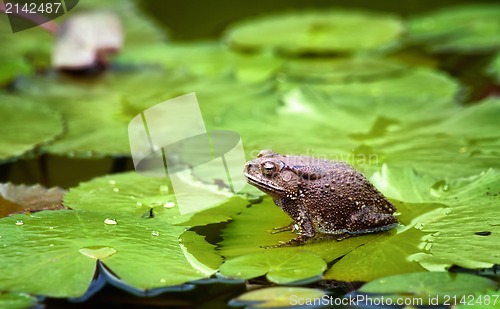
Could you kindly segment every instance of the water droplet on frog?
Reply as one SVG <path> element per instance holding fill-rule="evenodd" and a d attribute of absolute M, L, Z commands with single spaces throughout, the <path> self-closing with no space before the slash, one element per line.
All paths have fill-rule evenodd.
<path fill-rule="evenodd" d="M 168 193 L 169 191 L 169 187 L 166 185 L 161 185 L 159 189 L 161 193 Z"/>
<path fill-rule="evenodd" d="M 161 234 L 157 231 L 152 231 L 151 234 L 153 236 L 158 236 Z"/>
<path fill-rule="evenodd" d="M 114 219 L 110 218 L 106 218 L 104 221 L 105 224 L 110 225 L 116 225 L 117 223 L 118 222 Z"/>
<path fill-rule="evenodd" d="M 160 280 L 161 283 L 165 283 L 166 281 L 166 279 L 162 278 Z"/>
<path fill-rule="evenodd" d="M 22 226 L 20 225 L 24 225 L 24 222 L 21 220 L 17 220 L 15 223 L 15 225 Z"/>
<path fill-rule="evenodd" d="M 49 229 L 51 229 L 51 230 L 55 228 L 52 226 L 50 226 Z"/>
<path fill-rule="evenodd" d="M 175 205 L 175 203 L 171 201 L 167 202 L 163 205 L 165 208 L 173 208 Z"/>
<path fill-rule="evenodd" d="M 137 202 L 138 207 L 139 206 L 142 206 L 144 204 L 141 202 Z"/>
<path fill-rule="evenodd" d="M 119 192 L 120 191 L 119 188 L 113 188 L 114 193 L 115 192 Z"/>
<path fill-rule="evenodd" d="M 109 180 L 109 184 L 114 185 L 116 184 L 116 181 L 114 180 Z"/>
<path fill-rule="evenodd" d="M 452 208 L 447 208 L 445 209 L 444 209 L 443 213 L 446 215 L 448 215 L 453 212 Z"/>
<path fill-rule="evenodd" d="M 49 247 L 53 247 L 55 245 L 53 244 L 49 244 Z"/>

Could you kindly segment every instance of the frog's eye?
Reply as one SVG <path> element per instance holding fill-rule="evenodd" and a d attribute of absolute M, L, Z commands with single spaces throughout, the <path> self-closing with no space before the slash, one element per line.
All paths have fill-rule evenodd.
<path fill-rule="evenodd" d="M 261 163 L 261 169 L 263 174 L 269 176 L 271 176 L 276 170 L 276 166 L 273 162 L 269 161 L 268 161 Z"/>

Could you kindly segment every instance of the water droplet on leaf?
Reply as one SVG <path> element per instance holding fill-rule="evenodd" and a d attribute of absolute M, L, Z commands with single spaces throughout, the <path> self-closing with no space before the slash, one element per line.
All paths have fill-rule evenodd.
<path fill-rule="evenodd" d="M 165 208 L 173 208 L 175 205 L 175 203 L 171 201 L 167 202 L 163 205 Z"/>
<path fill-rule="evenodd" d="M 95 259 L 99 259 L 101 260 L 110 256 L 116 253 L 117 252 L 114 248 L 110 247 L 100 246 L 92 246 L 90 247 L 86 247 L 79 249 L 79 252 L 84 255 L 90 258 Z"/>
<path fill-rule="evenodd" d="M 116 225 L 117 223 L 118 222 L 114 219 L 110 218 L 106 218 L 104 221 L 105 224 L 110 225 Z"/>
<path fill-rule="evenodd" d="M 25 224 L 24 223 L 22 220 L 17 220 L 15 224 L 16 225 L 20 226 Z"/>

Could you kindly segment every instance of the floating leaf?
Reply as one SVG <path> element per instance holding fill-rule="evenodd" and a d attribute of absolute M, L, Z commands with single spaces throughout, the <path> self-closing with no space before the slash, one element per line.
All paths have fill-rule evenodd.
<path fill-rule="evenodd" d="M 389 294 L 383 296 L 394 298 L 412 298 L 425 305 L 436 305 L 441 304 L 455 305 L 455 300 L 459 301 L 461 298 L 465 298 L 475 292 L 483 292 L 496 287 L 496 283 L 490 279 L 467 274 L 454 274 L 446 272 L 421 272 L 381 278 L 368 283 L 359 288 L 359 292 L 366 293 Z M 377 296 L 371 296 L 371 298 L 377 298 Z M 435 299 L 436 303 L 432 303 Z"/>
<path fill-rule="evenodd" d="M 10 183 L 2 184 L 0 182 L 0 218 L 16 212 L 34 212 L 44 210 L 50 210 L 63 209 L 62 203 L 62 199 L 66 191 L 58 187 L 47 189 L 39 185 L 30 186 L 22 185 L 14 185 Z"/>
<path fill-rule="evenodd" d="M 291 287 L 271 287 L 250 291 L 230 301 L 230 306 L 247 306 L 244 308 L 290 308 L 291 306 L 302 305 L 310 306 L 313 305 L 317 305 L 312 303 L 314 301 L 318 303 L 326 296 L 325 292 L 318 289 Z"/>
<path fill-rule="evenodd" d="M 36 298 L 25 293 L 8 293 L 2 292 L 4 293 L 0 293 L 0 307 L 6 309 L 13 309 L 32 308 L 38 303 Z"/>
<path fill-rule="evenodd" d="M 494 77 L 496 79 L 497 83 L 500 83 L 500 52 L 498 53 L 497 53 L 490 65 L 487 69 L 487 73 L 488 73 Z"/>
<path fill-rule="evenodd" d="M 130 149 L 128 137 L 128 123 L 132 117 L 125 117 L 122 112 L 121 100 L 125 90 L 130 91 L 132 87 L 141 87 L 142 83 L 148 84 L 157 77 L 165 76 L 162 72 L 156 71 L 140 74 L 120 74 L 116 72 L 100 77 L 90 77 L 86 79 L 71 79 L 64 75 L 46 76 L 42 78 L 34 78 L 28 81 L 23 85 L 22 90 L 28 97 L 35 98 L 40 102 L 58 111 L 63 115 L 66 122 L 67 131 L 65 135 L 49 146 L 45 147 L 46 151 L 53 154 L 82 157 L 125 156 L 130 156 Z M 152 85 L 149 91 L 155 91 L 157 83 Z"/>
<path fill-rule="evenodd" d="M 13 33 L 9 24 L 7 14 L 0 14 L 0 40 L 5 48 L 0 49 L 0 85 L 13 80 L 17 76 L 30 73 L 38 69 L 47 69 L 50 65 L 50 54 L 52 42 L 51 34 L 40 27 L 37 27 L 19 32 Z"/>
<path fill-rule="evenodd" d="M 2 115 L 2 121 L 0 121 L 0 132 L 2 132 L 2 137 L 0 141 L 0 162 L 9 160 L 13 160 L 36 147 L 50 142 L 63 131 L 63 126 L 61 116 L 55 111 L 46 107 L 41 104 L 35 104 L 32 100 L 26 99 L 20 99 L 16 97 L 0 94 L 0 115 Z"/>
<path fill-rule="evenodd" d="M 209 277 L 215 270 L 197 261 L 195 257 L 189 254 L 179 242 L 179 236 L 186 228 L 173 226 L 159 220 L 133 217 L 127 214 L 119 215 L 102 212 L 74 211 L 45 211 L 30 215 L 16 215 L 0 220 L 2 234 L 0 252 L 2 258 L 0 265 L 3 270 L 0 274 L 0 290 L 21 291 L 55 297 L 78 297 L 85 293 L 94 274 L 97 259 L 101 260 L 113 273 L 126 283 L 136 288 L 144 290 L 165 286 L 182 284 L 189 281 Z M 214 249 L 212 245 L 199 243 L 200 247 L 210 251 Z M 117 224 L 108 224 L 112 220 Z M 31 254 L 34 249 L 38 254 Z M 54 285 L 55 281 L 63 284 Z"/>
<path fill-rule="evenodd" d="M 222 275 L 233 278 L 248 279 L 259 277 L 265 275 L 269 281 L 279 284 L 289 284 L 295 281 L 321 276 L 326 267 L 326 263 L 318 256 L 307 252 L 295 251 L 285 251 L 269 250 L 264 252 L 246 255 L 229 260 L 222 265 L 219 270 Z"/>
<path fill-rule="evenodd" d="M 287 62 L 280 71 L 280 79 L 285 78 L 287 81 L 313 83 L 347 83 L 378 80 L 400 74 L 405 68 L 402 64 L 384 59 L 370 58 L 306 58 L 292 59 Z"/>
<path fill-rule="evenodd" d="M 429 234 L 421 239 L 425 252 L 416 253 L 409 259 L 417 261 L 425 268 L 429 270 L 444 270 L 452 265 L 456 265 L 467 268 L 486 268 L 499 263 L 500 259 L 499 231 L 500 223 L 496 218 L 491 216 L 495 211 L 500 192 L 496 192 L 500 186 L 500 173 L 492 169 L 479 175 L 454 180 L 436 179 L 432 181 L 427 177 L 423 179 L 414 173 L 399 169 L 390 169 L 384 168 L 382 173 L 375 176 L 375 183 L 385 183 L 384 187 L 392 187 L 391 191 L 383 190 L 392 196 L 397 196 L 401 199 L 433 201 L 443 206 L 440 211 L 432 212 L 432 216 L 422 217 L 418 224 L 421 231 Z M 458 249 L 461 254 L 456 254 Z"/>
<path fill-rule="evenodd" d="M 446 211 L 429 219 L 423 224 L 422 231 L 432 233 L 430 237 L 425 239 L 426 246 L 430 248 L 427 254 L 416 257 L 420 264 L 426 268 L 432 270 L 436 269 L 441 270 L 456 265 L 466 268 L 487 268 L 500 263 L 500 220 L 491 214 L 496 213 L 500 196 L 500 172 L 489 169 L 489 171 L 473 177 L 443 184 L 444 191 L 441 198 L 449 207 Z M 459 250 L 460 254 L 455 253 Z"/>
<path fill-rule="evenodd" d="M 309 54 L 322 54 L 353 53 L 361 51 L 386 48 L 397 43 L 397 40 L 403 29 L 402 23 L 396 16 L 388 14 L 337 9 L 319 11 L 309 11 L 297 13 L 289 13 L 268 16 L 252 19 L 235 24 L 227 31 L 225 39 L 228 44 L 236 50 L 248 51 L 268 49 L 292 55 Z"/>
<path fill-rule="evenodd" d="M 205 195 L 201 196 L 190 195 L 190 203 L 196 205 L 198 200 L 202 201 L 212 197 L 218 200 L 222 200 L 209 209 L 196 213 L 190 213 L 182 214 L 176 201 L 175 195 L 168 178 L 157 178 L 143 176 L 135 172 L 105 176 L 91 180 L 71 189 L 64 197 L 64 205 L 74 209 L 83 210 L 102 211 L 102 205 L 106 205 L 105 212 L 116 214 L 122 214 L 126 213 L 138 217 L 155 218 L 172 224 L 201 225 L 229 220 L 231 215 L 239 211 L 249 203 L 243 197 L 235 196 L 229 199 L 226 191 L 212 191 L 209 186 L 205 184 Z"/>
<path fill-rule="evenodd" d="M 495 50 L 500 47 L 500 6 L 496 4 L 470 4 L 461 6 L 449 7 L 422 15 L 411 20 L 408 24 L 409 35 L 412 40 L 429 46 L 432 51 L 445 52 L 460 52 L 471 53 Z"/>

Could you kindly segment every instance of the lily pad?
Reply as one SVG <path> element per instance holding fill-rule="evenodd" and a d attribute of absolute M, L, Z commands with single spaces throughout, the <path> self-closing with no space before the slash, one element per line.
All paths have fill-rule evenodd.
<path fill-rule="evenodd" d="M 50 210 L 65 209 L 62 205 L 62 199 L 66 191 L 58 187 L 47 189 L 40 185 L 29 186 L 23 185 L 15 185 L 10 183 L 2 184 L 0 182 L 0 218 L 16 212 L 33 212 L 45 210 Z"/>
<path fill-rule="evenodd" d="M 23 95 L 32 98 L 36 98 L 40 103 L 60 112 L 66 121 L 67 133 L 55 142 L 43 149 L 50 153 L 65 156 L 86 158 L 111 156 L 118 157 L 130 155 L 130 147 L 128 137 L 128 123 L 132 117 L 124 116 L 121 105 L 121 101 L 126 92 L 138 87 L 144 83 L 149 85 L 151 81 L 166 75 L 160 71 L 155 70 L 137 74 L 121 74 L 116 72 L 103 76 L 90 77 L 86 79 L 71 79 L 63 75 L 46 76 L 42 78 L 34 78 L 27 81 L 22 86 Z M 158 83 L 150 85 L 149 91 L 155 91 Z"/>
<path fill-rule="evenodd" d="M 368 81 L 378 80 L 401 74 L 406 67 L 399 63 L 385 59 L 369 58 L 349 58 L 306 58 L 292 59 L 286 62 L 280 72 L 280 80 L 284 78 L 288 81 L 312 83 L 323 83 L 327 84 L 334 83 L 346 83 Z"/>
<path fill-rule="evenodd" d="M 497 4 L 470 4 L 461 6 L 449 7 L 428 13 L 410 20 L 408 24 L 408 31 L 411 40 L 427 45 L 432 51 L 441 52 L 454 52 L 469 53 L 486 52 L 499 49 L 500 43 L 500 6 Z"/>
<path fill-rule="evenodd" d="M 397 44 L 398 39 L 403 30 L 403 26 L 398 17 L 389 14 L 337 9 L 319 11 L 291 12 L 261 17 L 237 23 L 228 29 L 224 39 L 234 50 L 251 51 L 268 49 L 276 52 L 294 55 L 308 54 L 323 55 L 342 53 L 354 53 L 362 51 L 388 48 Z"/>
<path fill-rule="evenodd" d="M 50 67 L 50 54 L 52 41 L 50 33 L 38 27 L 19 32 L 13 33 L 10 26 L 7 14 L 0 14 L 0 40 L 3 46 L 9 47 L 0 49 L 0 84 L 8 83 L 18 76 L 28 74 L 36 70 L 42 70 Z"/>
<path fill-rule="evenodd" d="M 313 305 L 321 304 L 321 300 L 327 297 L 326 293 L 318 289 L 293 287 L 271 287 L 250 291 L 230 301 L 230 306 L 247 306 L 244 308 L 289 308 L 292 306 L 296 307 L 305 306 L 308 308 Z"/>
<path fill-rule="evenodd" d="M 497 284 L 493 281 L 487 278 L 466 274 L 454 274 L 446 272 L 423 272 L 421 273 L 416 273 L 400 275 L 382 278 L 375 280 L 364 285 L 359 290 L 359 292 L 373 294 L 373 293 L 382 294 L 386 297 L 398 298 L 412 298 L 420 301 L 420 304 L 429 305 L 444 305 L 442 304 L 453 305 L 458 304 L 460 299 L 465 298 L 475 292 L 484 292 L 490 289 L 495 288 Z M 378 296 L 370 296 L 374 299 Z"/>
<path fill-rule="evenodd" d="M 420 127 L 450 114 L 456 109 L 457 95 L 460 89 L 457 82 L 434 70 L 422 69 L 413 69 L 401 74 L 390 75 L 371 81 L 360 81 L 331 84 L 322 86 L 318 85 L 298 88 L 292 83 L 283 85 L 284 91 L 283 99 L 284 105 L 280 112 L 280 116 L 291 118 L 296 121 L 321 123 L 322 131 L 337 135 L 344 134 L 356 139 L 367 139 L 371 137 L 382 136 L 409 126 Z M 422 92 L 420 87 L 426 88 L 426 92 Z"/>
<path fill-rule="evenodd" d="M 24 99 L 7 95 L 0 95 L 0 113 L 2 117 L 0 124 L 0 130 L 2 133 L 2 138 L 0 142 L 0 162 L 5 161 L 13 160 L 27 152 L 52 141 L 63 132 L 63 125 L 60 114 L 55 111 L 40 104 L 35 104 L 32 100 L 24 98 Z"/>
<path fill-rule="evenodd" d="M 498 85 L 499 82 L 500 84 L 500 52 L 498 53 L 497 53 L 490 65 L 487 69 L 487 73 L 494 77 L 496 80 Z"/>
<path fill-rule="evenodd" d="M 78 186 L 70 189 L 64 198 L 64 205 L 73 209 L 95 211 L 101 211 L 102 205 L 106 205 L 106 212 L 114 214 L 128 214 L 138 217 L 154 218 L 171 224 L 202 225 L 226 221 L 248 204 L 247 200 L 237 195 L 228 200 L 226 191 L 211 191 L 209 186 L 206 186 L 205 196 L 191 196 L 194 205 L 197 199 L 208 199 L 207 195 L 215 197 L 223 201 L 211 208 L 201 212 L 182 214 L 176 201 L 169 179 L 163 178 L 146 177 L 134 172 L 128 173 L 118 174 L 100 177 L 87 182 L 82 183 Z"/>
<path fill-rule="evenodd" d="M 265 275 L 269 281 L 279 284 L 289 284 L 299 280 L 303 280 L 306 278 L 320 277 L 326 268 L 326 264 L 323 259 L 316 255 L 306 252 L 301 252 L 269 250 L 264 252 L 246 255 L 226 261 L 219 269 L 219 273 L 227 277 L 243 279 L 249 279 L 259 277 Z"/>
<path fill-rule="evenodd" d="M 179 235 L 185 231 L 185 227 L 176 227 L 159 220 L 133 217 L 127 214 L 117 215 L 110 212 L 67 211 L 45 211 L 30 215 L 16 215 L 0 220 L 1 231 L 0 250 L 2 257 L 0 264 L 3 270 L 0 275 L 0 290 L 21 291 L 55 297 L 77 297 L 84 294 L 93 278 L 97 258 L 118 277 L 129 285 L 143 290 L 172 285 L 178 285 L 190 281 L 208 277 L 216 270 L 197 262 L 196 258 L 186 252 L 179 240 Z M 206 243 L 202 245 L 207 250 L 213 250 L 213 246 Z M 31 254 L 34 249 L 38 254 Z M 62 284 L 54 285 L 54 281 Z"/>
<path fill-rule="evenodd" d="M 32 308 L 38 303 L 36 298 L 25 293 L 8 293 L 2 292 L 0 295 L 0 307 L 7 309 L 15 309 Z"/>
<path fill-rule="evenodd" d="M 497 131 L 497 120 L 500 115 L 500 104 L 498 99 L 491 98 L 468 107 L 462 107 L 458 108 L 440 121 L 436 121 L 415 127 L 392 132 L 392 134 L 363 140 L 364 146 L 359 148 L 360 152 L 366 156 L 370 154 L 376 156 L 379 164 L 386 163 L 394 167 L 404 168 L 409 166 L 415 168 L 418 172 L 428 174 L 436 178 L 451 178 L 475 175 L 490 168 L 499 168 L 500 155 Z M 379 170 L 377 166 L 370 166 L 371 171 Z M 451 157 L 454 164 L 450 164 Z M 440 145 L 439 149 L 435 145 Z"/>
<path fill-rule="evenodd" d="M 418 227 L 422 232 L 429 233 L 422 240 L 421 244 L 427 251 L 414 254 L 409 259 L 417 261 L 425 268 L 429 270 L 444 270 L 452 265 L 456 265 L 468 268 L 485 268 L 490 267 L 500 262 L 499 231 L 500 222 L 490 214 L 495 213 L 499 193 L 497 189 L 500 185 L 500 173 L 495 170 L 490 170 L 479 175 L 453 180 L 423 178 L 414 173 L 399 169 L 395 169 L 374 177 L 375 183 L 389 183 L 393 190 L 385 190 L 389 185 L 382 185 L 383 190 L 390 196 L 395 196 L 394 192 L 400 184 L 408 184 L 408 188 L 402 189 L 396 195 L 403 200 L 408 199 L 414 201 L 416 197 L 421 200 L 432 201 L 442 204 L 441 210 L 435 212 L 419 221 Z M 455 253 L 459 250 L 460 254 Z"/>

